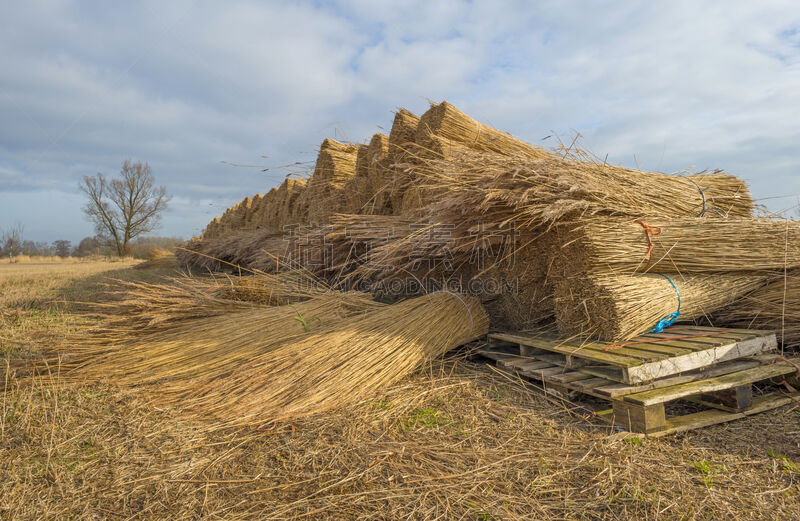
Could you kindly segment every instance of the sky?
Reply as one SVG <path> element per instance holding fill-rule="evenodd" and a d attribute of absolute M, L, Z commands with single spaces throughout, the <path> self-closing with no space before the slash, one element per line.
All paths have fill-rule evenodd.
<path fill-rule="evenodd" d="M 123 2 L 32 1 L 0 3 L 0 229 L 21 221 L 27 238 L 35 241 L 78 240 L 94 232 L 81 211 L 85 201 L 77 186 L 84 175 L 117 174 L 124 159 L 144 160 L 173 197 L 157 235 L 190 237 L 201 232 L 207 222 L 244 197 L 266 192 L 290 174 L 311 166 L 323 138 L 367 142 L 373 132 L 389 132 L 394 111 L 401 106 L 421 115 L 431 103 L 446 99 L 476 119 L 535 144 L 550 145 L 555 134 L 569 141 L 579 132 L 582 146 L 613 163 L 666 173 L 719 168 L 748 180 L 754 195 L 773 212 L 798 205 L 800 188 L 800 8 L 795 1 L 488 1 L 344 0 L 340 2 L 157 1 Z"/>

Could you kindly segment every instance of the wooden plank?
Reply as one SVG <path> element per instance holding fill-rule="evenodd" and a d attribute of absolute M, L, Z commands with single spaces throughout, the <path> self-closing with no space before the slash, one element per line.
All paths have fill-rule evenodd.
<path fill-rule="evenodd" d="M 587 392 L 599 386 L 608 385 L 609 381 L 604 378 L 593 377 L 588 379 L 580 380 L 569 383 L 568 386 L 582 392 Z"/>
<path fill-rule="evenodd" d="M 575 356 L 599 363 L 605 363 L 622 367 L 628 367 L 640 363 L 642 358 L 641 352 L 637 358 L 626 356 L 624 350 L 619 350 L 604 352 L 599 344 L 590 348 L 583 345 L 576 346 L 572 345 L 567 345 L 559 341 L 539 338 L 535 339 L 505 334 L 493 334 L 489 336 L 503 340 L 507 339 L 518 343 L 527 342 L 531 343 L 535 347 L 540 347 L 547 350 L 557 352 L 569 357 Z M 646 360 L 653 357 L 645 356 Z"/>
<path fill-rule="evenodd" d="M 660 378 L 712 365 L 718 363 L 759 354 L 775 349 L 777 345 L 775 334 L 764 337 L 758 337 L 748 340 L 716 346 L 704 351 L 699 351 L 665 360 L 657 361 L 626 368 L 623 372 L 625 383 L 633 384 L 651 381 Z"/>
<path fill-rule="evenodd" d="M 765 365 L 716 377 L 678 385 L 627 395 L 623 400 L 640 405 L 652 405 L 658 403 L 662 403 L 692 395 L 729 389 L 736 386 L 743 385 L 795 372 L 796 370 L 793 366 L 783 363 L 774 363 L 776 364 Z"/>
<path fill-rule="evenodd" d="M 766 336 L 775 332 L 772 330 L 751 329 L 739 328 L 727 328 L 708 326 L 703 326 L 687 324 L 676 324 L 667 329 L 668 332 L 674 329 L 682 329 L 700 332 L 708 332 L 712 333 L 724 331 L 726 333 L 735 333 L 752 334 L 758 336 Z"/>
<path fill-rule="evenodd" d="M 630 394 L 696 381 L 706 378 L 722 375 L 760 366 L 760 362 L 755 360 L 737 360 L 733 361 L 675 376 L 667 377 L 641 384 L 632 384 L 617 383 L 607 386 L 594 389 L 599 395 L 611 398 L 615 398 Z"/>
<path fill-rule="evenodd" d="M 527 369 L 519 371 L 522 375 L 534 378 L 541 380 L 545 377 L 557 374 L 561 374 L 566 370 L 562 367 L 552 367 L 548 368 L 538 369 L 533 369 L 529 370 Z"/>
<path fill-rule="evenodd" d="M 572 371 L 556 375 L 554 375 L 549 378 L 549 380 L 557 383 L 567 383 L 574 382 L 580 380 L 586 380 L 592 377 L 584 372 L 576 371 Z"/>
<path fill-rule="evenodd" d="M 497 361 L 497 365 L 502 368 L 508 370 L 526 370 L 541 369 L 553 367 L 552 363 L 526 358 L 518 357 L 513 359 Z"/>
<path fill-rule="evenodd" d="M 752 406 L 745 411 L 734 413 L 713 409 L 690 414 L 674 418 L 667 419 L 664 428 L 658 431 L 646 435 L 650 437 L 659 437 L 674 434 L 735 420 L 790 404 L 800 399 L 800 392 L 789 395 L 784 395 L 777 393 L 772 393 L 758 397 L 754 397 Z"/>
<path fill-rule="evenodd" d="M 700 394 L 699 401 L 704 405 L 732 412 L 740 412 L 748 408 L 752 405 L 753 394 L 752 389 L 752 384 L 745 384 L 747 385 L 738 386 L 732 389 Z"/>
<path fill-rule="evenodd" d="M 518 355 L 513 355 L 508 353 L 500 352 L 489 349 L 477 349 L 475 352 L 480 355 L 485 357 L 499 362 L 500 361 L 513 359 L 518 357 Z"/>

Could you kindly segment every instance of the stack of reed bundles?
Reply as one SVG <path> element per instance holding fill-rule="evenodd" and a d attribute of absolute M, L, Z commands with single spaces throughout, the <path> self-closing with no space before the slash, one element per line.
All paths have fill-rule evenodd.
<path fill-rule="evenodd" d="M 306 180 L 297 178 L 286 177 L 279 189 L 282 194 L 278 216 L 277 231 L 282 231 L 285 227 L 304 223 L 300 215 L 296 214 L 296 208 L 299 204 L 299 200 L 306 186 Z"/>
<path fill-rule="evenodd" d="M 415 142 L 424 149 L 432 152 L 439 157 L 446 157 L 446 146 L 454 142 L 478 151 L 504 155 L 522 156 L 531 159 L 542 159 L 550 156 L 549 152 L 519 140 L 509 134 L 480 123 L 466 115 L 448 102 L 444 101 L 438 104 L 434 104 L 423 115 L 420 119 L 415 136 Z M 430 138 L 433 136 L 440 138 L 435 140 Z"/>
<path fill-rule="evenodd" d="M 210 239 L 205 238 L 189 241 L 184 249 L 176 251 L 176 255 L 183 266 L 207 271 L 236 271 L 240 268 L 247 269 L 255 269 L 270 273 L 279 269 L 283 260 L 290 256 L 290 244 L 283 233 L 275 233 L 267 229 L 260 229 L 227 233 Z"/>
<path fill-rule="evenodd" d="M 379 215 L 391 214 L 392 208 L 390 195 L 391 173 L 391 159 L 388 154 L 389 148 L 389 136 L 381 133 L 375 133 L 370 141 L 368 149 L 368 169 L 369 191 L 371 195 L 369 202 L 369 213 Z"/>
<path fill-rule="evenodd" d="M 399 214 L 402 206 L 403 197 L 408 184 L 406 169 L 400 166 L 408 162 L 409 156 L 413 155 L 416 147 L 415 138 L 416 131 L 420 118 L 402 107 L 395 114 L 389 137 L 389 143 L 386 162 L 388 171 L 387 175 L 388 179 L 390 205 L 394 214 Z"/>
<path fill-rule="evenodd" d="M 344 189 L 347 181 L 355 175 L 357 152 L 356 146 L 341 143 L 331 139 L 325 139 L 321 145 L 314 172 L 309 180 L 305 193 L 308 206 L 308 223 L 317 225 L 326 224 L 331 214 L 344 212 L 345 202 Z"/>
<path fill-rule="evenodd" d="M 355 170 L 355 175 L 345 184 L 345 212 L 349 214 L 369 213 L 367 206 L 372 196 L 370 189 L 368 176 L 369 146 L 365 144 L 359 144 L 357 150 Z"/>

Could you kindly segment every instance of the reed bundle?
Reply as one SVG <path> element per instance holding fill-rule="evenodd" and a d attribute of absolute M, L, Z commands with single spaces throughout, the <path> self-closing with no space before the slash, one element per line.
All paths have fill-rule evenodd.
<path fill-rule="evenodd" d="M 351 214 L 357 214 L 362 212 L 369 213 L 366 206 L 372 196 L 368 176 L 369 146 L 365 144 L 359 144 L 357 148 L 356 158 L 355 175 L 345 184 L 345 212 Z"/>
<path fill-rule="evenodd" d="M 721 275 L 676 275 L 668 278 L 659 274 L 604 274 L 588 273 L 581 277 L 561 278 L 554 281 L 555 312 L 558 329 L 563 335 L 585 335 L 608 341 L 624 341 L 652 329 L 660 321 L 680 310 L 680 320 L 691 320 L 707 316 L 729 305 L 743 295 L 765 284 L 768 276 L 737 273 Z"/>
<path fill-rule="evenodd" d="M 800 347 L 800 271 L 795 270 L 790 272 L 774 281 L 755 290 L 714 315 L 712 322 L 716 325 L 754 329 L 774 330 L 785 347 Z"/>
<path fill-rule="evenodd" d="M 640 217 L 644 215 L 667 217 L 700 216 L 706 214 L 720 214 L 730 217 L 749 217 L 753 209 L 753 203 L 745 183 L 736 177 L 719 172 L 694 174 L 683 177 L 634 170 L 582 160 L 549 157 L 533 160 L 517 157 L 508 157 L 464 155 L 458 160 L 424 162 L 416 167 L 421 185 L 437 192 L 437 201 L 426 209 L 430 215 L 448 215 L 453 220 L 467 218 L 499 223 L 516 222 L 519 227 L 539 227 L 543 224 L 595 215 Z"/>
<path fill-rule="evenodd" d="M 587 269 L 629 273 L 633 272 L 714 273 L 737 271 L 765 271 L 800 267 L 800 222 L 769 219 L 718 219 L 685 217 L 687 218 L 594 219 L 574 229 L 578 237 L 565 252 L 566 262 L 580 263 Z"/>
<path fill-rule="evenodd" d="M 517 139 L 510 135 L 478 122 L 468 116 L 446 101 L 438 104 L 434 104 L 421 116 L 415 137 L 415 142 L 422 147 L 443 156 L 444 151 L 440 150 L 443 140 L 431 140 L 431 136 L 437 136 L 451 142 L 459 143 L 475 150 L 505 155 L 520 155 L 530 159 L 547 158 L 550 154 L 544 150 Z"/>
<path fill-rule="evenodd" d="M 397 165 L 405 163 L 408 159 L 409 154 L 416 148 L 415 139 L 416 130 L 419 123 L 419 117 L 405 109 L 401 108 L 396 112 L 389 136 L 389 145 L 387 155 L 389 195 L 391 208 L 395 214 L 399 213 L 402 203 L 403 195 L 409 183 L 407 170 L 397 168 Z"/>
<path fill-rule="evenodd" d="M 386 215 L 391 212 L 391 202 L 389 194 L 390 174 L 390 164 L 392 160 L 388 157 L 389 143 L 389 136 L 381 133 L 375 133 L 370 141 L 368 148 L 368 169 L 369 191 L 371 195 L 369 202 L 370 214 Z"/>
<path fill-rule="evenodd" d="M 292 342 L 287 342 L 255 362 L 239 368 L 222 380 L 209 381 L 206 386 L 180 397 L 180 402 L 203 414 L 209 414 L 230 425 L 254 425 L 300 417 L 329 410 L 373 394 L 413 372 L 424 363 L 440 356 L 457 346 L 480 337 L 488 331 L 488 318 L 477 299 L 450 293 L 435 293 L 381 308 L 360 316 L 343 320 L 336 328 L 311 334 Z"/>
<path fill-rule="evenodd" d="M 340 143 L 331 139 L 325 139 L 321 145 L 314 172 L 308 182 L 305 192 L 305 200 L 308 206 L 308 222 L 314 224 L 325 224 L 333 213 L 343 212 L 345 203 L 344 190 L 347 181 L 355 175 L 357 152 L 357 146 Z"/>
<path fill-rule="evenodd" d="M 211 300 L 215 314 L 201 317 L 185 314 L 178 320 L 173 320 L 168 327 L 148 327 L 133 334 L 112 332 L 110 338 L 95 334 L 91 338 L 91 344 L 82 354 L 82 362 L 70 373 L 73 378 L 103 379 L 108 377 L 118 386 L 158 386 L 153 392 L 163 399 L 171 395 L 179 396 L 191 391 L 193 387 L 207 384 L 220 386 L 230 372 L 269 358 L 269 353 L 289 341 L 307 336 L 313 331 L 331 329 L 343 320 L 383 306 L 364 294 L 334 292 L 315 296 L 307 300 L 288 305 L 274 306 L 242 303 L 236 308 L 223 309 Z"/>
<path fill-rule="evenodd" d="M 265 272 L 275 272 L 285 263 L 290 262 L 292 251 L 292 243 L 288 235 L 273 233 L 269 229 L 260 230 L 240 231 L 224 234 L 218 237 L 194 239 L 187 244 L 185 250 L 176 250 L 176 256 L 182 265 L 189 268 L 198 268 L 210 271 L 235 271 L 238 267 L 259 270 Z"/>
<path fill-rule="evenodd" d="M 275 230 L 279 232 L 289 225 L 302 223 L 302 217 L 295 212 L 298 205 L 298 201 L 306 187 L 306 180 L 298 178 L 294 178 L 286 177 L 278 189 L 279 196 L 278 203 L 277 220 Z"/>

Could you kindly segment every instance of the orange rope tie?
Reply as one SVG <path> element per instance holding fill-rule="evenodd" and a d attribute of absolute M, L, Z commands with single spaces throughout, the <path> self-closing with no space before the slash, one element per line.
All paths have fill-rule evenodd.
<path fill-rule="evenodd" d="M 696 334 L 682 335 L 660 339 L 637 341 L 630 341 L 619 344 L 610 344 L 603 348 L 603 351 L 608 351 L 636 344 L 649 344 L 677 340 L 701 337 L 708 337 L 727 333 L 727 331 L 718 331 L 720 332 Z M 679 326 L 673 329 L 681 329 Z"/>
<path fill-rule="evenodd" d="M 661 227 L 647 225 L 642 219 L 638 219 L 634 221 L 639 224 L 643 227 L 645 231 L 645 235 L 648 243 L 648 248 L 647 252 L 648 260 L 646 268 L 649 268 L 652 262 L 652 255 L 654 247 L 652 237 L 656 237 L 660 235 L 663 231 Z"/>

